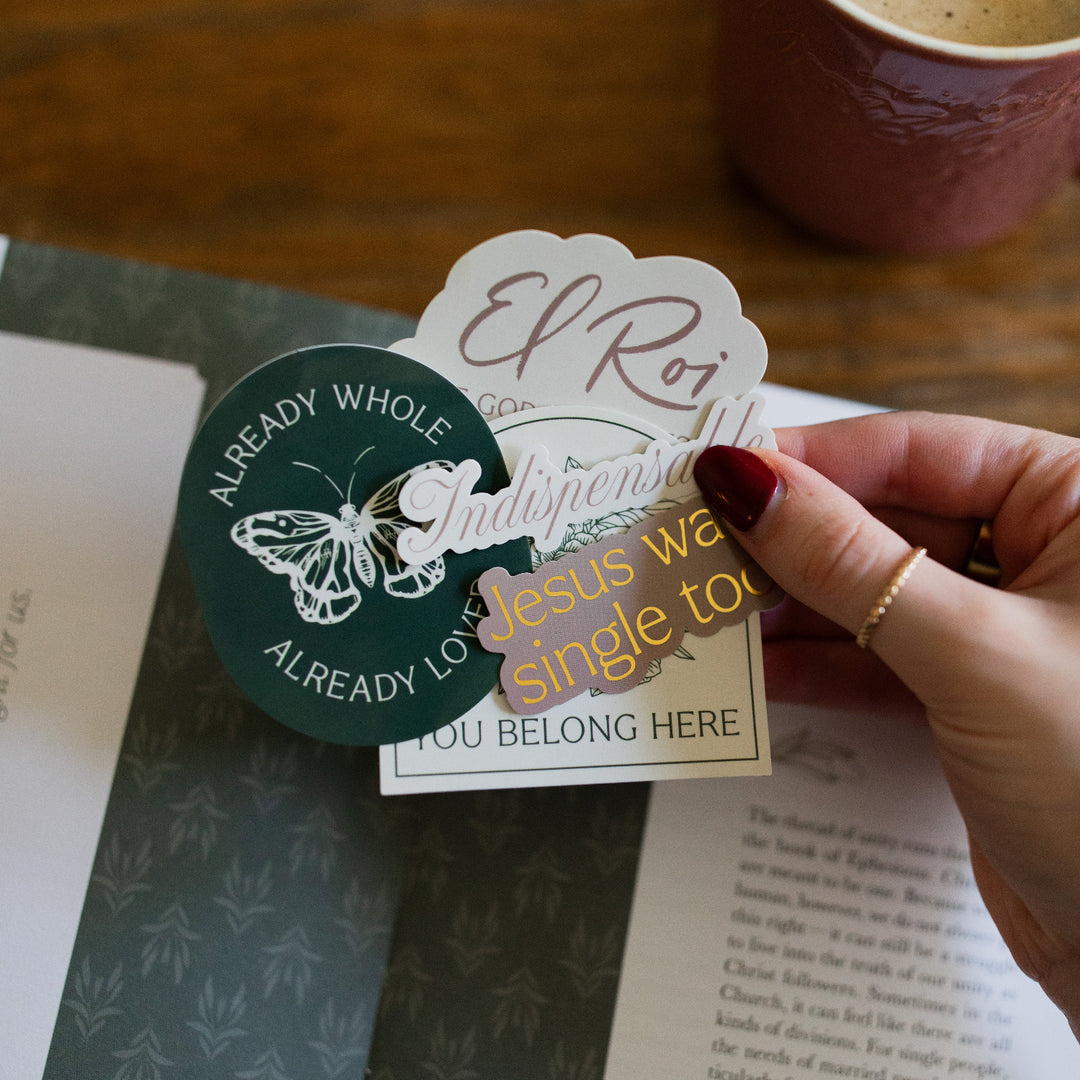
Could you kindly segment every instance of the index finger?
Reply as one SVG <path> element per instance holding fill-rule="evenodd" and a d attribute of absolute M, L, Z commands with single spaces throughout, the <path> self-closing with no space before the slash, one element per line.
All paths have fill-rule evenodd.
<path fill-rule="evenodd" d="M 822 473 L 865 505 L 909 510 L 949 519 L 968 518 L 993 520 L 995 551 L 1008 577 L 1020 572 L 1071 521 L 1080 515 L 1080 441 L 1028 428 L 970 417 L 921 413 L 882 413 L 805 427 L 781 429 L 775 432 L 780 449 Z"/>

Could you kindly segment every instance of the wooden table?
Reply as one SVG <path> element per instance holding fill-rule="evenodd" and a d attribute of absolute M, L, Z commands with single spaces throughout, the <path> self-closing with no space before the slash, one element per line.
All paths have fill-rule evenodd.
<path fill-rule="evenodd" d="M 1080 433 L 1080 183 L 1071 183 L 1024 230 L 983 250 L 935 258 L 872 257 L 833 248 L 789 226 L 730 175 L 716 117 L 717 3 L 707 0 L 96 0 L 49 6 L 34 0 L 7 0 L 0 53 L 0 231 L 18 237 L 254 279 L 419 314 L 458 255 L 490 235 L 521 227 L 612 234 L 639 255 L 680 254 L 707 260 L 730 276 L 771 347 L 770 380 L 893 406 L 971 412 Z"/>

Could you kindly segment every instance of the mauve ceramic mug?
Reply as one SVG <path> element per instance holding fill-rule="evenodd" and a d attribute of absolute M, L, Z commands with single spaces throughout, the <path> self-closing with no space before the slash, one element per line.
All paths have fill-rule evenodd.
<path fill-rule="evenodd" d="M 1005 47 L 963 45 L 908 32 L 864 12 L 848 0 L 722 0 L 721 85 L 727 135 L 737 166 L 782 210 L 820 233 L 864 248 L 914 252 L 967 248 L 1003 235 L 1034 212 L 1080 165 L 1080 38 L 1048 45 Z"/>

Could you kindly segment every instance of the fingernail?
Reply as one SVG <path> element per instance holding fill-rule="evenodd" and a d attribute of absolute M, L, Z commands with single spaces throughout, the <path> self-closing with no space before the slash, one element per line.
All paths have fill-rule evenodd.
<path fill-rule="evenodd" d="M 769 504 L 779 485 L 779 478 L 758 455 L 737 447 L 717 445 L 706 448 L 698 457 L 694 467 L 695 479 L 708 506 L 736 530 L 746 531 L 755 525 Z"/>

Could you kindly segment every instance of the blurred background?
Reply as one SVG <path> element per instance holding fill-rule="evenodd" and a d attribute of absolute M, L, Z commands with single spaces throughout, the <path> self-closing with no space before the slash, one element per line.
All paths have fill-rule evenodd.
<path fill-rule="evenodd" d="M 35 0 L 5 0 L 0 35 L 0 232 L 18 238 L 255 280 L 418 315 L 461 253 L 496 233 L 529 226 L 559 233 L 601 232 L 619 239 L 639 256 L 677 254 L 707 260 L 729 276 L 770 346 L 770 380 L 885 405 L 977 413 L 1080 434 L 1080 184 L 1074 180 L 1024 229 L 980 251 L 924 258 L 871 255 L 836 248 L 787 224 L 730 173 L 715 82 L 729 44 L 719 40 L 719 0 L 74 0 L 54 7 Z"/>

